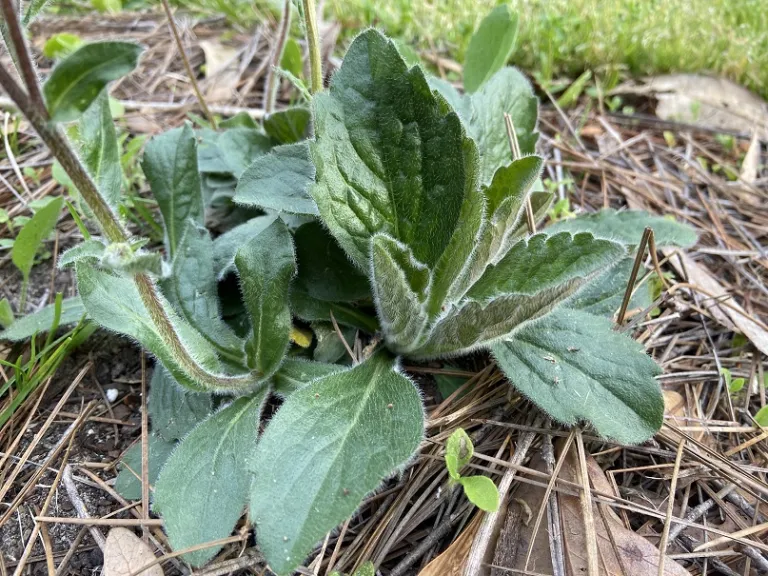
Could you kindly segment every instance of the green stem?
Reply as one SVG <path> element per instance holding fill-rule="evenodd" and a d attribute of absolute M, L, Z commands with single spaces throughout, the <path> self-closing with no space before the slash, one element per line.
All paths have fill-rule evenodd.
<path fill-rule="evenodd" d="M 309 52 L 311 80 L 310 88 L 312 95 L 323 90 L 323 77 L 321 56 L 318 30 L 317 23 L 317 12 L 315 0 L 302 0 L 306 31 L 307 41 Z"/>
<path fill-rule="evenodd" d="M 285 0 L 282 14 L 278 29 L 278 37 L 273 50 L 271 62 L 267 74 L 264 97 L 264 109 L 266 114 L 270 114 L 274 109 L 276 99 L 278 83 L 276 69 L 280 66 L 291 23 L 291 16 L 292 0 Z"/>

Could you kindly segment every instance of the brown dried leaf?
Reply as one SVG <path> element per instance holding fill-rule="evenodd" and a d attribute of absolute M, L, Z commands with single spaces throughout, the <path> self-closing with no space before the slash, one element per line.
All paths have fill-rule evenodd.
<path fill-rule="evenodd" d="M 749 147 L 742 163 L 740 177 L 742 181 L 748 184 L 754 184 L 755 180 L 757 179 L 760 161 L 761 142 L 756 132 L 752 138 Z"/>
<path fill-rule="evenodd" d="M 104 553 L 104 567 L 103 572 L 104 576 L 128 576 L 137 570 L 155 560 L 155 555 L 148 545 L 139 538 L 131 531 L 122 527 L 116 527 L 111 529 L 107 537 Z M 164 576 L 164 572 L 160 565 L 155 565 L 140 573 L 140 576 Z"/>
<path fill-rule="evenodd" d="M 455 541 L 441 554 L 435 558 L 420 572 L 418 576 L 461 576 L 463 572 L 477 530 L 480 525 L 483 514 L 478 513 Z"/>
<path fill-rule="evenodd" d="M 664 390 L 663 393 L 665 409 L 665 416 L 670 416 L 678 418 L 682 418 L 686 417 L 686 405 L 685 398 L 678 392 L 671 390 Z"/>

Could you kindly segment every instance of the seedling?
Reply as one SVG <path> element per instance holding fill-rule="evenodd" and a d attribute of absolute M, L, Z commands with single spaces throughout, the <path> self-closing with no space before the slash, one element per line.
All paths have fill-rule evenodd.
<path fill-rule="evenodd" d="M 499 504 L 499 492 L 492 480 L 487 477 L 479 475 L 467 476 L 461 474 L 461 469 L 469 463 L 474 453 L 474 447 L 470 438 L 463 428 L 457 428 L 449 438 L 446 444 L 445 460 L 451 483 L 457 483 L 461 485 L 467 498 L 480 509 L 489 512 L 497 511 Z"/>
<path fill-rule="evenodd" d="M 568 425 L 588 421 L 600 435 L 631 444 L 648 440 L 663 423 L 663 398 L 654 377 L 661 371 L 639 344 L 614 329 L 611 319 L 622 304 L 635 250 L 650 227 L 659 245 L 688 246 L 697 238 L 688 227 L 638 211 L 610 211 L 561 220 L 536 234 L 554 196 L 539 182 L 543 159 L 535 154 L 538 101 L 523 74 L 505 65 L 513 46 L 517 19 L 498 8 L 479 30 L 505 30 L 495 50 L 469 50 L 477 76 L 464 93 L 404 61 L 396 45 L 373 29 L 354 39 L 341 66 L 324 89 L 313 0 L 303 0 L 310 59 L 309 106 L 272 113 L 259 129 L 247 123 L 194 130 L 189 124 L 154 137 L 145 147 L 142 166 L 162 217 L 163 252 L 149 252 L 145 239 L 129 238 L 119 217 L 123 179 L 105 87 L 135 67 L 141 47 L 119 42 L 85 44 L 55 67 L 42 91 L 22 42 L 15 45 L 28 94 L 0 66 L 0 82 L 52 151 L 103 233 L 62 255 L 61 261 L 74 267 L 80 296 L 61 305 L 84 308 L 89 319 L 136 341 L 157 358 L 149 407 L 154 434 L 173 449 L 150 451 L 156 470 L 153 510 L 162 515 L 171 545 L 178 550 L 227 537 L 247 506 L 260 548 L 274 573 L 289 575 L 328 532 L 349 517 L 381 482 L 409 465 L 424 436 L 424 409 L 419 391 L 401 367 L 403 357 L 410 363 L 489 350 L 513 386 L 553 418 Z M 327 335 L 329 327 L 346 339 L 351 366 L 327 347 L 323 353 L 337 363 L 311 361 L 312 350 L 297 345 L 296 323 Z M 451 470 L 472 500 L 489 509 L 495 506 L 483 476 L 462 477 L 457 465 Z M 205 227 L 207 211 L 236 202 L 234 223 L 215 239 Z M 56 123 L 99 119 L 79 133 L 85 153 L 78 156 Z M 270 393 L 285 400 L 258 438 L 262 408 Z M 185 560 L 199 567 L 219 550 L 208 547 L 185 555 Z M 9 28 L 19 28 L 11 0 L 0 0 Z M 22 329 L 3 337 L 24 338 Z"/>

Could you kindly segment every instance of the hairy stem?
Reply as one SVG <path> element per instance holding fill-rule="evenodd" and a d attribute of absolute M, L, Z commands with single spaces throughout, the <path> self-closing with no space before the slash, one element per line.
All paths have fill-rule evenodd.
<path fill-rule="evenodd" d="M 291 23 L 291 10 L 292 0 L 285 0 L 282 14 L 278 29 L 278 36 L 275 43 L 271 57 L 271 61 L 267 73 L 264 96 L 264 109 L 267 114 L 271 113 L 274 109 L 276 99 L 278 84 L 276 69 L 280 66 Z"/>
<path fill-rule="evenodd" d="M 302 0 L 310 62 L 310 72 L 311 78 L 310 89 L 313 94 L 321 91 L 323 87 L 323 77 L 319 38 L 317 23 L 317 13 L 315 0 Z"/>

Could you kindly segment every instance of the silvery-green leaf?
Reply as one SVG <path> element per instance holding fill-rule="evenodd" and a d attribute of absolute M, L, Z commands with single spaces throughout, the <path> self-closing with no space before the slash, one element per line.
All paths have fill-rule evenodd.
<path fill-rule="evenodd" d="M 310 112 L 307 108 L 299 107 L 293 107 L 275 112 L 267 116 L 264 121 L 264 129 L 268 136 L 269 136 L 279 144 L 289 144 L 298 142 L 306 137 L 311 120 L 311 116 Z"/>
<path fill-rule="evenodd" d="M 459 116 L 462 121 L 468 122 L 471 117 L 471 97 L 462 94 L 449 82 L 441 78 L 433 76 L 428 76 L 427 80 L 431 89 L 438 92 L 447 102 L 451 107 Z"/>
<path fill-rule="evenodd" d="M 568 307 L 581 310 L 596 315 L 611 318 L 620 308 L 633 265 L 633 258 L 625 258 L 617 265 L 604 273 L 583 289 L 568 303 Z M 649 284 L 645 283 L 637 288 L 630 301 L 629 309 L 644 309 L 650 306 L 652 302 Z"/>
<path fill-rule="evenodd" d="M 298 272 L 295 285 L 316 299 L 332 302 L 350 302 L 372 297 L 368 278 L 355 267 L 330 233 L 316 220 L 300 226 L 295 233 L 296 252 L 298 267 Z"/>
<path fill-rule="evenodd" d="M 210 415 L 213 411 L 212 394 L 192 392 L 180 386 L 159 363 L 154 370 L 150 386 L 148 401 L 148 410 L 153 432 L 169 442 L 182 439 L 200 422 Z"/>
<path fill-rule="evenodd" d="M 227 171 L 237 178 L 241 176 L 248 166 L 252 164 L 256 159 L 268 153 L 272 147 L 269 138 L 259 130 L 244 128 L 234 128 L 221 132 L 217 141 L 217 147 L 220 157 L 227 168 Z"/>
<path fill-rule="evenodd" d="M 369 334 L 373 334 L 380 328 L 377 319 L 363 310 L 351 304 L 328 302 L 315 299 L 297 287 L 292 287 L 290 294 L 291 308 L 294 315 L 307 322 L 322 321 L 331 321 L 331 314 L 340 325 L 355 327 Z"/>
<path fill-rule="evenodd" d="M 119 472 L 115 480 L 114 488 L 125 500 L 140 500 L 142 496 L 142 485 L 140 480 L 142 473 L 142 447 L 141 442 L 137 442 L 125 452 L 118 466 Z M 148 439 L 148 479 L 151 485 L 155 484 L 160 471 L 175 447 L 177 443 L 164 440 L 153 432 Z"/>
<path fill-rule="evenodd" d="M 470 290 L 468 296 L 475 300 L 489 300 L 497 296 L 507 294 L 534 294 L 548 288 L 571 282 L 583 284 L 586 279 L 590 279 L 607 267 L 614 265 L 625 255 L 626 251 L 622 245 L 608 240 L 596 238 L 587 233 L 572 235 L 566 232 L 553 235 L 538 234 L 515 244 L 499 262 L 487 268 L 484 274 Z"/>
<path fill-rule="evenodd" d="M 0 331 L 0 341 L 19 341 L 26 340 L 35 334 L 48 331 L 53 324 L 55 316 L 55 304 L 50 304 L 35 312 L 17 319 L 3 331 Z M 79 296 L 62 299 L 59 326 L 76 324 L 85 316 L 86 312 Z"/>
<path fill-rule="evenodd" d="M 204 225 L 204 206 L 198 169 L 196 141 L 194 133 L 189 125 L 185 123 L 183 127 L 168 131 L 151 139 L 145 148 L 142 166 L 153 194 L 159 205 L 165 226 L 166 246 L 169 255 L 173 258 L 190 219 L 200 225 Z"/>
<path fill-rule="evenodd" d="M 538 228 L 548 213 L 554 201 L 555 193 L 543 191 L 543 185 L 539 179 L 534 182 L 530 195 L 531 204 L 534 215 L 534 222 Z M 527 221 L 525 218 L 521 218 L 514 231 L 508 239 L 507 243 L 511 242 L 513 243 L 529 235 Z"/>
<path fill-rule="evenodd" d="M 207 230 L 190 220 L 186 225 L 171 265 L 171 273 L 160 282 L 164 294 L 183 317 L 219 350 L 237 355 L 242 352 L 242 343 L 232 330 L 223 322 L 217 290 L 217 282 L 214 273 L 214 256 L 213 243 Z"/>
<path fill-rule="evenodd" d="M 137 44 L 126 42 L 109 41 L 86 44 L 81 47 L 56 65 L 43 86 L 43 91 L 50 118 L 56 122 L 67 122 L 77 119 L 95 100 L 110 81 L 116 80 L 132 72 L 138 64 L 138 60 L 143 48 Z"/>
<path fill-rule="evenodd" d="M 244 128 L 256 130 L 258 129 L 258 125 L 251 115 L 244 111 L 242 111 L 229 118 L 221 121 L 218 123 L 218 127 L 224 130 L 234 128 Z"/>
<path fill-rule="evenodd" d="M 312 324 L 312 329 L 315 335 L 316 345 L 313 351 L 313 359 L 317 362 L 334 363 L 344 358 L 349 358 L 349 355 L 338 333 L 332 324 L 324 322 L 317 322 Z M 345 326 L 338 326 L 344 339 L 351 347 L 356 335 L 357 329 Z"/>
<path fill-rule="evenodd" d="M 311 155 L 317 171 L 316 182 L 311 191 L 324 222 L 358 267 L 367 269 L 371 237 L 380 231 L 411 247 L 417 259 L 429 266 L 434 265 L 447 246 L 458 220 L 466 191 L 474 187 L 476 153 L 474 143 L 465 136 L 461 122 L 445 101 L 432 93 L 421 70 L 417 67 L 408 70 L 395 46 L 377 31 L 368 29 L 353 41 L 338 72 L 333 76 L 329 90 L 314 96 L 315 141 L 311 143 Z"/>
<path fill-rule="evenodd" d="M 506 67 L 498 71 L 478 91 L 471 95 L 471 115 L 467 122 L 468 133 L 476 143 L 480 156 L 480 166 L 481 182 L 487 184 L 491 181 L 497 169 L 509 163 L 512 157 L 503 113 L 510 113 L 516 132 L 521 155 L 533 154 L 538 136 L 536 129 L 538 110 L 538 101 L 528 80 L 516 68 Z"/>
<path fill-rule="evenodd" d="M 103 256 L 106 248 L 102 241 L 94 239 L 88 239 L 73 247 L 65 251 L 59 256 L 57 264 L 60 269 L 73 264 L 78 261 L 84 259 L 100 260 Z"/>
<path fill-rule="evenodd" d="M 426 304 L 431 286 L 432 277 L 429 269 L 422 263 L 415 259 L 412 252 L 407 246 L 384 234 L 377 234 L 372 241 L 371 258 L 371 281 L 379 319 L 388 345 L 398 352 L 404 352 L 419 342 L 429 320 Z"/>
<path fill-rule="evenodd" d="M 506 64 L 514 49 L 518 26 L 518 17 L 507 4 L 501 4 L 489 13 L 482 21 L 477 31 L 473 34 L 468 47 L 463 68 L 464 72 L 464 86 L 466 91 L 470 93 L 479 89 L 489 78 Z"/>
<path fill-rule="evenodd" d="M 305 142 L 275 147 L 270 153 L 260 156 L 251 164 L 245 170 L 239 180 L 234 200 L 238 204 L 261 207 L 261 208 L 297 214 L 317 215 L 318 211 L 314 201 L 309 195 L 309 190 L 314 182 L 315 169 L 310 159 L 308 145 Z"/>
<path fill-rule="evenodd" d="M 641 345 L 613 330 L 611 321 L 582 311 L 563 308 L 519 331 L 509 340 L 497 344 L 491 348 L 496 361 L 515 387 L 553 418 L 571 426 L 582 420 L 591 422 L 600 435 L 625 443 L 640 443 L 651 437 L 663 423 L 664 404 L 659 385 L 654 378 L 661 370 L 645 353 Z"/>
<path fill-rule="evenodd" d="M 179 445 L 163 467 L 155 485 L 154 510 L 161 515 L 172 547 L 179 550 L 224 538 L 230 535 L 246 504 L 250 480 L 246 465 L 256 446 L 261 408 L 266 395 L 264 390 L 250 397 L 239 398 L 195 427 Z M 200 566 L 216 555 L 222 546 L 187 553 L 182 557 L 193 566 Z"/>
<path fill-rule="evenodd" d="M 340 372 L 347 368 L 340 365 L 307 360 L 296 358 L 287 358 L 272 377 L 273 391 L 276 394 L 284 398 L 305 387 L 318 378 L 324 377 L 330 374 Z"/>
<path fill-rule="evenodd" d="M 351 369 L 315 380 L 309 385 L 291 394 L 269 424 L 258 445 L 251 466 L 254 476 L 250 500 L 250 515 L 256 526 L 259 546 L 273 571 L 282 576 L 290 573 L 325 535 L 352 514 L 365 496 L 406 462 L 418 447 L 423 435 L 423 410 L 419 393 L 408 379 L 394 369 L 393 361 L 381 352 Z"/>
<path fill-rule="evenodd" d="M 679 223 L 664 217 L 653 216 L 646 212 L 637 210 L 618 211 L 611 209 L 604 209 L 596 213 L 559 221 L 547 229 L 548 234 L 566 231 L 574 233 L 579 232 L 590 232 L 598 237 L 607 238 L 632 246 L 637 246 L 646 227 L 653 228 L 656 246 L 669 246 L 688 247 L 696 243 L 697 235 L 693 228 L 688 225 Z"/>
<path fill-rule="evenodd" d="M 104 200 L 115 211 L 120 201 L 123 174 L 120 159 L 120 155 L 115 128 L 110 108 L 109 99 L 107 91 L 103 90 L 93 103 L 86 109 L 79 122 L 80 155 L 86 167 Z"/>
<path fill-rule="evenodd" d="M 276 221 L 237 251 L 235 258 L 243 299 L 251 320 L 251 334 L 245 345 L 249 367 L 266 376 L 272 375 L 280 364 L 290 343 L 289 336 L 292 324 L 288 296 L 290 282 L 296 271 L 295 255 L 290 232 L 280 220 Z"/>
<path fill-rule="evenodd" d="M 269 227 L 276 219 L 276 215 L 266 215 L 253 218 L 244 223 L 237 226 L 226 232 L 213 241 L 213 258 L 214 272 L 217 279 L 221 279 L 235 269 L 234 264 L 235 255 L 238 249 Z"/>

